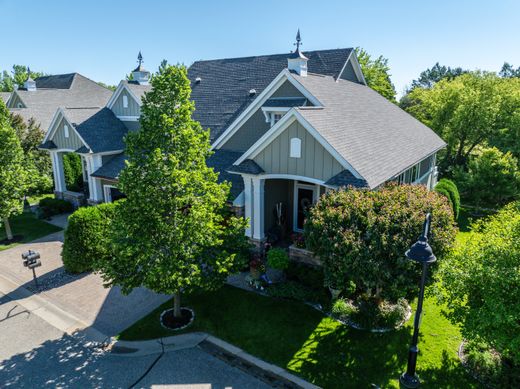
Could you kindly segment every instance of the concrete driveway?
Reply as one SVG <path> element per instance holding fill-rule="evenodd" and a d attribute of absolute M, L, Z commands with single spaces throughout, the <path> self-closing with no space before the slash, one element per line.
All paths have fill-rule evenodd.
<path fill-rule="evenodd" d="M 167 300 L 169 296 L 157 294 L 144 288 L 135 289 L 130 295 L 124 296 L 118 287 L 110 288 L 105 288 L 99 275 L 88 273 L 77 275 L 69 275 L 64 271 L 60 255 L 63 243 L 59 241 L 45 241 L 25 244 L 0 252 L 0 285 L 4 281 L 3 285 L 0 289 L 5 294 L 15 292 L 17 288 L 28 289 L 81 321 L 85 327 L 92 327 L 108 336 L 116 335 L 142 317 Z M 37 251 L 41 254 L 42 266 L 36 269 L 40 286 L 39 290 L 35 288 L 32 277 L 32 272 L 22 266 L 21 254 L 30 249 Z"/>
<path fill-rule="evenodd" d="M 128 357 L 109 354 L 93 346 L 86 338 L 84 332 L 79 331 L 71 335 L 66 334 L 47 323 L 15 301 L 0 293 L 0 387 L 5 388 L 172 388 L 180 389 L 251 388 L 265 389 L 270 387 L 244 372 L 214 357 L 198 347 L 173 352 L 135 357 Z"/>

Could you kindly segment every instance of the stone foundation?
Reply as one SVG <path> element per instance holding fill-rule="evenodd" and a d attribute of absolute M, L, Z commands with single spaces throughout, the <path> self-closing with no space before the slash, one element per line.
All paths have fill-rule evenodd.
<path fill-rule="evenodd" d="M 294 244 L 289 247 L 289 256 L 290 260 L 315 266 L 322 266 L 322 262 L 310 251 L 306 249 L 296 247 Z"/>

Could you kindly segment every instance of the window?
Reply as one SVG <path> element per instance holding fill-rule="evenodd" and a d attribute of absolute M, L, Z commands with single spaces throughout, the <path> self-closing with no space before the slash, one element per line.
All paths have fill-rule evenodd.
<path fill-rule="evenodd" d="M 23 108 L 23 105 L 20 101 L 17 105 L 17 108 Z"/>
<path fill-rule="evenodd" d="M 298 138 L 291 138 L 290 143 L 290 157 L 293 158 L 300 158 L 301 156 L 301 140 Z"/>
<path fill-rule="evenodd" d="M 419 177 L 419 165 L 414 165 L 411 170 L 411 178 L 410 182 L 412 183 L 416 181 Z"/>
<path fill-rule="evenodd" d="M 123 98 L 122 103 L 123 101 L 123 108 L 128 108 L 128 97 L 125 95 L 123 95 L 122 100 Z"/>
<path fill-rule="evenodd" d="M 68 125 L 64 125 L 63 130 L 64 128 L 64 134 L 65 138 L 69 138 L 69 130 Z"/>
<path fill-rule="evenodd" d="M 270 117 L 271 127 L 275 125 L 283 116 L 283 113 L 277 112 L 279 113 L 272 112 L 270 115 Z"/>

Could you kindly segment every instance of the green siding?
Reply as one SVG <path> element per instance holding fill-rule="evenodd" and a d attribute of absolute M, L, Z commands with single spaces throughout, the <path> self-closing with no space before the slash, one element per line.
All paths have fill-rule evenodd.
<path fill-rule="evenodd" d="M 270 129 L 270 123 L 266 122 L 265 117 L 260 107 L 238 130 L 221 148 L 227 150 L 240 151 L 244 152 L 250 147 L 262 136 Z M 271 97 L 304 97 L 293 84 L 288 81 L 286 81 L 275 91 Z"/>
<path fill-rule="evenodd" d="M 129 131 L 135 131 L 139 130 L 140 126 L 140 122 L 138 121 L 122 121 L 125 126 L 126 126 Z"/>
<path fill-rule="evenodd" d="M 57 128 L 53 135 L 50 139 L 54 142 L 59 149 L 69 149 L 74 151 L 78 149 L 84 145 L 74 129 L 68 124 L 69 130 L 68 128 L 69 138 L 65 137 L 64 130 L 64 126 L 66 122 L 64 118 L 61 118 L 57 124 Z"/>
<path fill-rule="evenodd" d="M 344 69 L 341 75 L 341 79 L 342 79 L 359 83 L 358 79 L 356 75 L 352 64 L 350 60 L 349 60 Z"/>
<path fill-rule="evenodd" d="M 286 129 L 254 158 L 255 162 L 264 169 L 267 174 L 286 174 L 295 175 L 312 178 L 325 181 L 342 171 L 344 169 L 336 159 L 298 122 L 294 122 Z M 301 141 L 301 158 L 290 158 L 290 139 L 298 137 Z"/>
<path fill-rule="evenodd" d="M 112 110 L 116 116 L 140 116 L 140 107 L 138 103 L 130 95 L 124 88 L 112 106 Z M 123 96 L 127 96 L 128 100 L 128 107 L 126 108 L 123 107 Z"/>
<path fill-rule="evenodd" d="M 25 108 L 25 106 L 19 97 L 16 93 L 13 93 L 9 101 L 9 106 L 8 104 L 7 108 L 19 108 L 18 105 L 18 103 L 22 103 L 24 108 Z"/>

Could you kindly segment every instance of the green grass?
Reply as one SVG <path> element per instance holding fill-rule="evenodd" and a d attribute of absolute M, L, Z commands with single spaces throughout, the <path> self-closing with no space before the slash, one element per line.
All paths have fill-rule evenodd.
<path fill-rule="evenodd" d="M 384 334 L 374 334 L 349 328 L 323 315 L 309 306 L 300 303 L 266 297 L 231 287 L 227 285 L 218 291 L 185 297 L 182 305 L 192 307 L 197 314 L 192 326 L 183 332 L 205 331 L 225 340 L 260 358 L 283 367 L 324 388 L 367 387 L 373 384 L 386 388 L 398 388 L 398 376 L 405 370 L 408 345 L 411 339 L 413 320 L 409 321 L 402 329 Z M 458 328 L 446 320 L 432 298 L 426 298 L 421 329 L 418 371 L 425 388 L 467 388 L 476 387 L 475 382 L 467 376 L 456 355 L 461 338 Z M 172 306 L 172 302 L 168 302 L 120 334 L 121 340 L 140 340 L 174 335 L 180 333 L 163 329 L 159 323 L 159 315 L 163 310 Z"/>
<path fill-rule="evenodd" d="M 10 244 L 0 244 L 0 251 L 13 247 L 21 243 L 25 243 L 61 230 L 62 229 L 58 227 L 40 220 L 30 211 L 26 211 L 19 215 L 9 219 L 11 228 L 13 235 L 23 235 L 23 240 Z M 2 223 L 0 230 L 0 241 L 6 240 L 5 228 Z"/>
<path fill-rule="evenodd" d="M 26 197 L 27 202 L 32 206 L 33 205 L 38 205 L 40 201 L 41 200 L 45 198 L 54 198 L 54 194 L 50 193 L 52 194 L 44 194 L 29 196 Z"/>
<path fill-rule="evenodd" d="M 459 219 L 458 217 L 457 223 L 459 227 L 459 232 L 456 239 L 458 244 L 464 244 L 467 240 L 469 236 L 469 232 L 471 231 L 471 224 L 475 221 L 481 218 L 486 217 L 494 213 L 493 212 L 487 211 L 479 211 L 477 214 L 475 209 L 472 209 L 462 206 L 460 210 Z"/>

